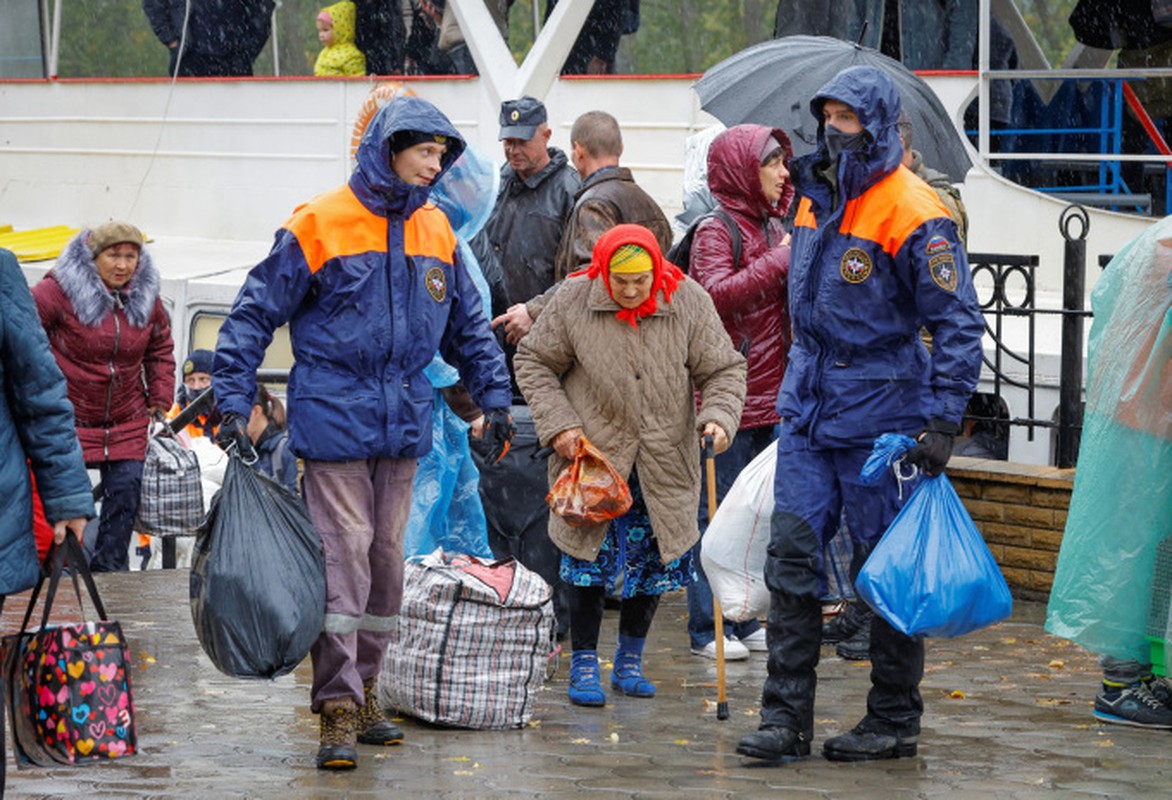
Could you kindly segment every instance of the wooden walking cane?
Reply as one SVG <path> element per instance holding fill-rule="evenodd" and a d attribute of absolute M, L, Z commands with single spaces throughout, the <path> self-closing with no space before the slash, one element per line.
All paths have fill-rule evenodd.
<path fill-rule="evenodd" d="M 713 605 L 717 674 L 717 687 L 718 693 L 717 720 L 727 720 L 729 716 L 726 687 L 724 638 L 722 609 L 718 598 L 713 592 Z M 703 439 L 706 468 L 708 519 L 710 525 L 717 509 L 714 441 L 712 434 L 706 434 Z"/>

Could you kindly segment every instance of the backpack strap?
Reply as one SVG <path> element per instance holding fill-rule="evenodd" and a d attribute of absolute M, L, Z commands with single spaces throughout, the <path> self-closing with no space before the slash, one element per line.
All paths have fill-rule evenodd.
<path fill-rule="evenodd" d="M 742 242 L 741 233 L 737 224 L 731 216 L 723 207 L 718 204 L 710 213 L 709 216 L 715 216 L 722 220 L 728 231 L 732 241 L 733 255 L 733 262 L 734 269 L 739 269 L 741 264 Z"/>

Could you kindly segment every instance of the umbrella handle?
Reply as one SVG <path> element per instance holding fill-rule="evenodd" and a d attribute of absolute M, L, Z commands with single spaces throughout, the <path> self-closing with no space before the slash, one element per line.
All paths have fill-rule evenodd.
<path fill-rule="evenodd" d="M 718 693 L 717 720 L 727 720 L 729 716 L 725 667 L 723 615 L 719 600 L 713 592 L 713 607 L 717 676 L 717 689 Z M 714 438 L 710 433 L 703 436 L 706 473 L 706 481 L 709 524 L 715 515 L 717 509 Z"/>

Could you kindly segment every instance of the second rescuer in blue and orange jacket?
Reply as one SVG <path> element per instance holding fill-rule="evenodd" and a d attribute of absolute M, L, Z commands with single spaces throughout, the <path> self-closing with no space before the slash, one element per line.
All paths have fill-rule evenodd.
<path fill-rule="evenodd" d="M 858 475 L 876 437 L 886 432 L 917 436 L 920 442 L 905 458 L 933 476 L 942 471 L 981 367 L 983 322 L 958 230 L 934 190 L 904 166 L 897 129 L 901 99 L 892 78 L 876 67 L 853 67 L 836 74 L 809 102 L 818 124 L 818 151 L 793 161 L 790 172 L 801 200 L 795 219 L 788 284 L 793 340 L 778 402 L 781 425 L 765 580 L 771 594 L 767 641 L 770 653 L 759 730 L 739 740 L 737 753 L 773 762 L 809 754 L 814 730 L 815 673 L 821 640 L 821 589 L 825 584 L 823 549 L 844 519 L 860 565 L 914 489 L 914 484 L 901 488 L 889 470 L 875 486 L 863 486 Z M 918 687 L 924 671 L 924 639 L 903 635 L 876 613 L 870 627 L 871 686 L 864 718 L 854 729 L 825 741 L 822 753 L 831 760 L 858 761 L 913 756 L 917 751 L 923 703 Z M 935 337 L 931 354 L 919 337 L 923 326 Z"/>

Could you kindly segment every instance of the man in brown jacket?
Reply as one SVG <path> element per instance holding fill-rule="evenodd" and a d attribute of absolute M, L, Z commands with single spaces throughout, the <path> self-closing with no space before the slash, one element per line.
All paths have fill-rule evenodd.
<path fill-rule="evenodd" d="M 570 273 L 590 265 L 595 244 L 603 233 L 620 224 L 637 224 L 651 230 L 663 252 L 667 252 L 673 243 L 670 225 L 657 203 L 636 184 L 629 169 L 620 166 L 623 144 L 618 121 L 611 115 L 602 111 L 589 111 L 578 117 L 571 130 L 571 161 L 582 179 L 582 184 L 575 196 L 575 205 L 562 236 L 555 264 L 555 287 L 522 304 L 516 304 L 491 322 L 494 328 L 503 322 L 508 341 L 514 344 L 527 334 L 532 324 L 564 278 Z"/>

